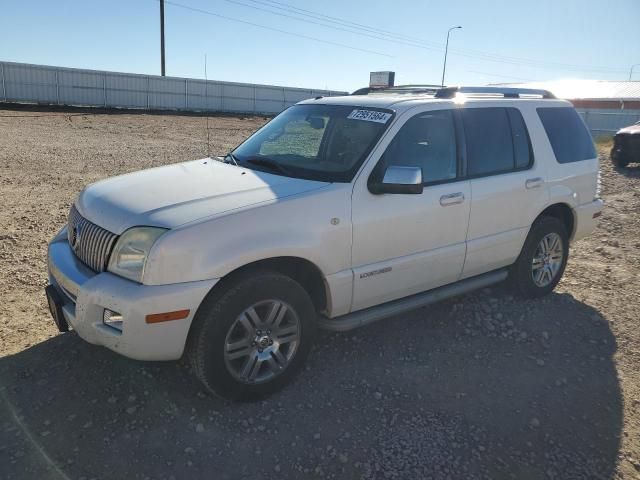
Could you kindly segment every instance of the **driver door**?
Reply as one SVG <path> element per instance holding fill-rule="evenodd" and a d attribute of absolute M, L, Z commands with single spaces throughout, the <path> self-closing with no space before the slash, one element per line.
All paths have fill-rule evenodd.
<path fill-rule="evenodd" d="M 396 126 L 373 154 L 372 161 L 358 179 L 354 188 L 352 207 L 353 238 L 352 247 L 352 262 L 354 275 L 352 312 L 457 281 L 461 276 L 466 250 L 466 237 L 470 207 L 470 181 L 459 179 L 461 175 L 460 149 L 456 125 L 457 118 L 452 110 L 426 110 L 412 116 Z M 367 186 L 371 176 L 376 175 L 390 165 L 405 166 L 422 167 L 424 188 L 421 194 L 372 194 Z"/>

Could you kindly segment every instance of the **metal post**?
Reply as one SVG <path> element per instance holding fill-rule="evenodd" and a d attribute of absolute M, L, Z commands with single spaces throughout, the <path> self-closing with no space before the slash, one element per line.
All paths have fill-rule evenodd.
<path fill-rule="evenodd" d="M 282 97 L 283 99 L 282 110 L 285 110 L 286 106 L 286 91 L 284 86 L 282 89 Z"/>
<path fill-rule="evenodd" d="M 189 79 L 185 78 L 185 110 L 188 110 L 189 106 L 188 101 L 188 80 Z"/>
<path fill-rule="evenodd" d="M 255 85 L 253 85 L 253 113 L 256 114 L 257 112 L 257 86 Z"/>
<path fill-rule="evenodd" d="M 160 0 L 160 18 L 161 40 L 161 76 L 165 76 L 165 45 L 164 22 L 164 0 Z"/>
<path fill-rule="evenodd" d="M 104 73 L 103 76 L 103 100 L 104 106 L 106 109 L 107 105 L 106 84 L 106 73 Z"/>
<path fill-rule="evenodd" d="M 445 51 L 443 68 L 441 84 L 441 87 L 444 87 L 444 84 L 445 76 L 447 59 L 448 47 L 450 32 L 455 29 L 460 29 L 463 27 L 459 26 L 454 26 L 456 27 L 452 27 L 448 30 L 447 35 Z"/>
<path fill-rule="evenodd" d="M 146 109 L 149 110 L 150 108 L 149 92 L 150 86 L 150 80 L 148 74 L 146 77 Z"/>
<path fill-rule="evenodd" d="M 59 81 L 58 72 L 56 69 L 55 74 L 56 90 L 56 94 L 57 104 L 60 105 L 59 85 Z"/>
<path fill-rule="evenodd" d="M 4 63 L 0 63 L 0 65 L 2 68 L 1 73 L 2 71 L 1 79 L 2 77 L 2 81 L 3 97 L 5 102 L 7 102 L 7 95 L 6 91 L 5 78 Z"/>

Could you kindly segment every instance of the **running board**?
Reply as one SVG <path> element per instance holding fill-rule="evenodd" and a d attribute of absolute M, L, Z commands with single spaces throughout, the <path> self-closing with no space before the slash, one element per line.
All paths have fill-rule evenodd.
<path fill-rule="evenodd" d="M 328 330 L 342 332 L 347 331 L 370 324 L 379 320 L 400 314 L 452 297 L 464 294 L 505 280 L 509 274 L 505 268 L 473 277 L 428 291 L 344 315 L 331 319 L 321 316 L 318 322 L 319 327 Z"/>

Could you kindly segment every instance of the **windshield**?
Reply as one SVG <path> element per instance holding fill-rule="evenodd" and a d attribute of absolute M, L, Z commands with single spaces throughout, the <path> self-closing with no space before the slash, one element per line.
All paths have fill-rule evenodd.
<path fill-rule="evenodd" d="M 359 167 L 389 124 L 393 115 L 391 111 L 379 109 L 367 109 L 350 106 L 318 105 L 295 105 L 280 114 L 249 138 L 232 152 L 234 159 L 244 167 L 266 171 L 276 174 L 332 182 L 350 182 Z"/>

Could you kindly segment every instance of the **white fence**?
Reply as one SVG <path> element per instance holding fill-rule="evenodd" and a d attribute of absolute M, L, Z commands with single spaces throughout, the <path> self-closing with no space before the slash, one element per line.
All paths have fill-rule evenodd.
<path fill-rule="evenodd" d="M 226 82 L 186 78 L 122 73 L 26 64 L 0 61 L 0 102 L 31 103 L 53 105 L 86 106 L 113 108 L 131 108 L 153 110 L 204 111 L 275 114 L 302 100 L 319 96 L 333 96 L 347 94 L 345 92 Z"/>
<path fill-rule="evenodd" d="M 636 122 L 640 121 L 640 110 L 619 110 L 613 109 L 609 110 L 599 109 L 584 109 L 578 108 L 577 110 L 585 121 L 593 136 L 612 135 L 621 128 L 631 125 Z"/>

